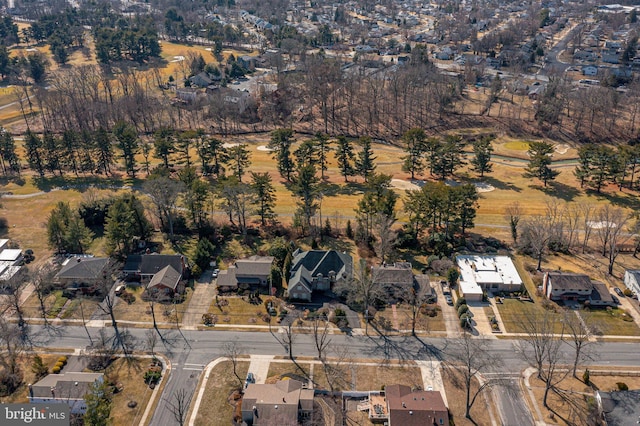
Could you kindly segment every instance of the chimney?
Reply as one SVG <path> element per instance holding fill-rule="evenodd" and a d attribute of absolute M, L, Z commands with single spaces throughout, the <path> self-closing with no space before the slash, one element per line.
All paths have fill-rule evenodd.
<path fill-rule="evenodd" d="M 402 407 L 405 408 L 406 408 L 406 405 L 403 401 L 402 403 Z"/>

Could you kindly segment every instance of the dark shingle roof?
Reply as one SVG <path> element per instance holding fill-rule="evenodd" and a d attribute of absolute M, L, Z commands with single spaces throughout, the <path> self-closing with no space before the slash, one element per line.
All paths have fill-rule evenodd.
<path fill-rule="evenodd" d="M 250 258 L 237 260 L 235 263 L 237 269 L 236 274 L 237 276 L 248 275 L 257 275 L 268 276 L 271 271 L 271 266 L 275 257 L 269 256 L 251 256 Z"/>
<path fill-rule="evenodd" d="M 582 274 L 568 273 L 548 272 L 549 278 L 554 289 L 562 289 L 585 290 L 589 290 L 593 287 L 589 276 Z"/>
<path fill-rule="evenodd" d="M 172 267 L 168 265 L 164 268 L 154 275 L 149 283 L 148 288 L 152 288 L 158 286 L 164 286 L 176 290 L 181 278 L 181 274 Z"/>
<path fill-rule="evenodd" d="M 592 282 L 593 290 L 590 296 L 590 300 L 599 300 L 606 303 L 613 304 L 613 300 L 611 295 L 606 285 L 600 282 L 596 282 Z"/>
<path fill-rule="evenodd" d="M 32 386 L 31 392 L 33 397 L 38 398 L 52 398 L 51 387 L 55 388 L 54 393 L 55 398 L 66 399 L 82 399 L 89 391 L 91 385 L 97 380 L 103 377 L 102 373 L 69 372 L 61 374 L 50 374 Z"/>
<path fill-rule="evenodd" d="M 372 275 L 375 282 L 379 284 L 396 284 L 405 286 L 409 286 L 413 285 L 414 278 L 410 263 L 403 262 L 397 264 L 381 266 L 372 268 Z"/>
<path fill-rule="evenodd" d="M 347 275 L 351 275 L 351 269 L 352 259 L 349 255 L 332 250 L 327 251 L 313 250 L 312 251 L 302 252 L 295 256 L 291 270 L 292 274 L 298 269 L 303 267 L 309 271 L 314 278 L 318 273 L 328 277 L 330 273 L 338 274 L 344 269 Z"/>
<path fill-rule="evenodd" d="M 78 258 L 70 258 L 68 261 L 55 276 L 56 279 L 84 279 L 91 280 L 100 278 L 100 275 L 109 262 L 108 258 Z"/>
<path fill-rule="evenodd" d="M 145 254 L 147 255 L 129 255 L 123 269 L 124 272 L 137 273 L 144 275 L 153 275 L 155 274 L 167 266 L 172 266 L 175 271 L 182 273 L 183 271 L 183 257 L 180 255 Z"/>
<path fill-rule="evenodd" d="M 441 395 L 439 391 L 416 391 L 412 392 L 410 386 L 400 385 L 396 385 L 385 386 L 385 392 L 388 404 L 390 423 L 406 426 L 423 426 L 433 424 L 449 424 L 448 412 Z"/>
<path fill-rule="evenodd" d="M 304 410 L 310 411 L 313 406 L 313 397 L 314 391 L 311 389 L 303 389 L 300 381 L 292 379 L 290 380 L 281 380 L 274 384 L 250 384 L 246 390 L 242 402 L 242 411 L 252 410 L 254 415 L 254 425 L 270 425 L 297 424 L 298 414 L 299 407 Z"/>

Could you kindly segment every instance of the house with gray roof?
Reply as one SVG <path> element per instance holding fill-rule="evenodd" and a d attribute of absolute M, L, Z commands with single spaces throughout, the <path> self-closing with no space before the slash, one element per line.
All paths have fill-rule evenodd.
<path fill-rule="evenodd" d="M 128 255 L 123 271 L 126 274 L 139 278 L 144 282 L 150 281 L 154 275 L 163 269 L 167 266 L 171 266 L 175 271 L 179 272 L 182 276 L 186 276 L 186 265 L 184 256 L 180 255 L 143 254 L 145 255 Z"/>
<path fill-rule="evenodd" d="M 350 280 L 352 276 L 352 259 L 350 255 L 333 250 L 325 251 L 320 250 L 302 251 L 298 249 L 293 254 L 293 258 L 288 287 L 288 295 L 291 299 L 311 301 L 312 293 L 319 291 L 329 291 L 333 285 L 338 282 Z"/>
<path fill-rule="evenodd" d="M 301 423 L 306 424 L 313 421 L 313 404 L 314 390 L 303 388 L 303 383 L 294 379 L 281 380 L 273 384 L 249 384 L 243 396 L 241 409 L 243 423 L 250 426 L 297 425 Z"/>
<path fill-rule="evenodd" d="M 184 290 L 184 285 L 182 281 L 182 275 L 170 265 L 168 265 L 155 274 L 154 274 L 148 284 L 145 292 L 147 297 L 153 296 L 157 300 L 170 299 L 177 294 L 182 294 Z"/>
<path fill-rule="evenodd" d="M 614 306 L 616 305 L 605 284 L 591 280 L 589 276 L 583 274 L 559 272 L 546 272 L 543 279 L 543 292 L 548 299 L 554 301 L 575 301 L 584 303 L 595 307 Z"/>
<path fill-rule="evenodd" d="M 94 383 L 103 381 L 104 377 L 103 373 L 72 372 L 67 373 L 55 374 L 48 375 L 35 384 L 29 386 L 29 393 L 28 398 L 30 403 L 65 403 L 69 405 L 71 414 L 84 414 L 87 408 L 84 399 L 85 395 L 91 391 L 91 387 Z"/>
<path fill-rule="evenodd" d="M 390 264 L 385 264 L 381 266 L 372 267 L 372 276 L 373 282 L 383 288 L 388 295 L 392 298 L 401 298 L 411 290 L 416 287 L 416 281 L 412 270 L 412 266 L 410 262 L 398 262 Z"/>
<path fill-rule="evenodd" d="M 232 291 L 240 288 L 245 289 L 258 287 L 263 288 L 267 286 L 274 258 L 271 256 L 259 256 L 255 255 L 247 258 L 236 260 L 234 264 L 227 269 L 219 272 L 217 280 L 218 289 L 222 291 Z"/>
<path fill-rule="evenodd" d="M 110 262 L 109 258 L 81 257 L 70 257 L 63 262 L 60 271 L 55 275 L 54 280 L 65 287 L 75 284 L 96 284 L 98 280 L 102 278 Z"/>

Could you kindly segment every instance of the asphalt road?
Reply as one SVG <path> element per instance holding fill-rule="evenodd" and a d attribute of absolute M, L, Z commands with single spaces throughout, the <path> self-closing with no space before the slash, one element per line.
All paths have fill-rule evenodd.
<path fill-rule="evenodd" d="M 191 393 L 195 391 L 200 374 L 206 364 L 223 355 L 222 346 L 225 342 L 236 341 L 242 346 L 242 353 L 254 354 L 287 355 L 286 350 L 270 332 L 244 332 L 209 330 L 205 331 L 192 331 L 162 330 L 164 341 L 158 340 L 155 351 L 165 354 L 172 362 L 172 370 L 162 397 L 165 401 L 170 399 L 172 394 L 180 389 L 184 389 Z M 450 340 L 439 338 L 396 337 L 332 335 L 332 344 L 346 346 L 354 358 L 381 359 L 450 359 L 447 344 Z M 490 375 L 505 374 L 511 377 L 518 375 L 526 366 L 515 349 L 518 342 L 514 340 L 496 339 L 488 341 L 488 350 L 496 361 L 491 371 L 484 372 Z M 32 326 L 35 345 L 65 349 L 85 348 L 89 343 L 83 328 L 73 326 L 59 327 L 53 335 L 40 326 Z M 613 342 L 593 346 L 594 358 L 587 364 L 594 365 L 638 367 L 637 343 L 626 343 Z M 500 400 L 498 404 L 501 409 L 502 422 L 507 425 L 518 424 L 529 415 L 519 394 L 511 386 L 493 393 Z M 295 356 L 315 356 L 315 352 L 312 335 L 296 335 L 293 350 Z M 165 402 L 159 405 L 150 423 L 154 426 L 174 425 L 175 421 Z M 147 329 L 128 329 L 138 342 L 144 342 Z M 571 361 L 571 349 L 568 345 L 563 352 L 567 362 Z M 97 337 L 98 329 L 94 328 L 89 331 Z"/>

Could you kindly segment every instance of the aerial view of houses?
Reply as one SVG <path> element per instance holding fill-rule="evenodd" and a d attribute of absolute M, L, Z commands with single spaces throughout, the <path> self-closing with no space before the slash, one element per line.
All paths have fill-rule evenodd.
<path fill-rule="evenodd" d="M 635 425 L 640 415 L 640 302 L 640 70 L 638 5 L 629 2 L 477 0 L 461 2 L 249 0 L 170 2 L 7 1 L 0 9 L 0 426 L 14 420 L 11 415 L 61 407 L 70 425 L 495 425 Z"/>

